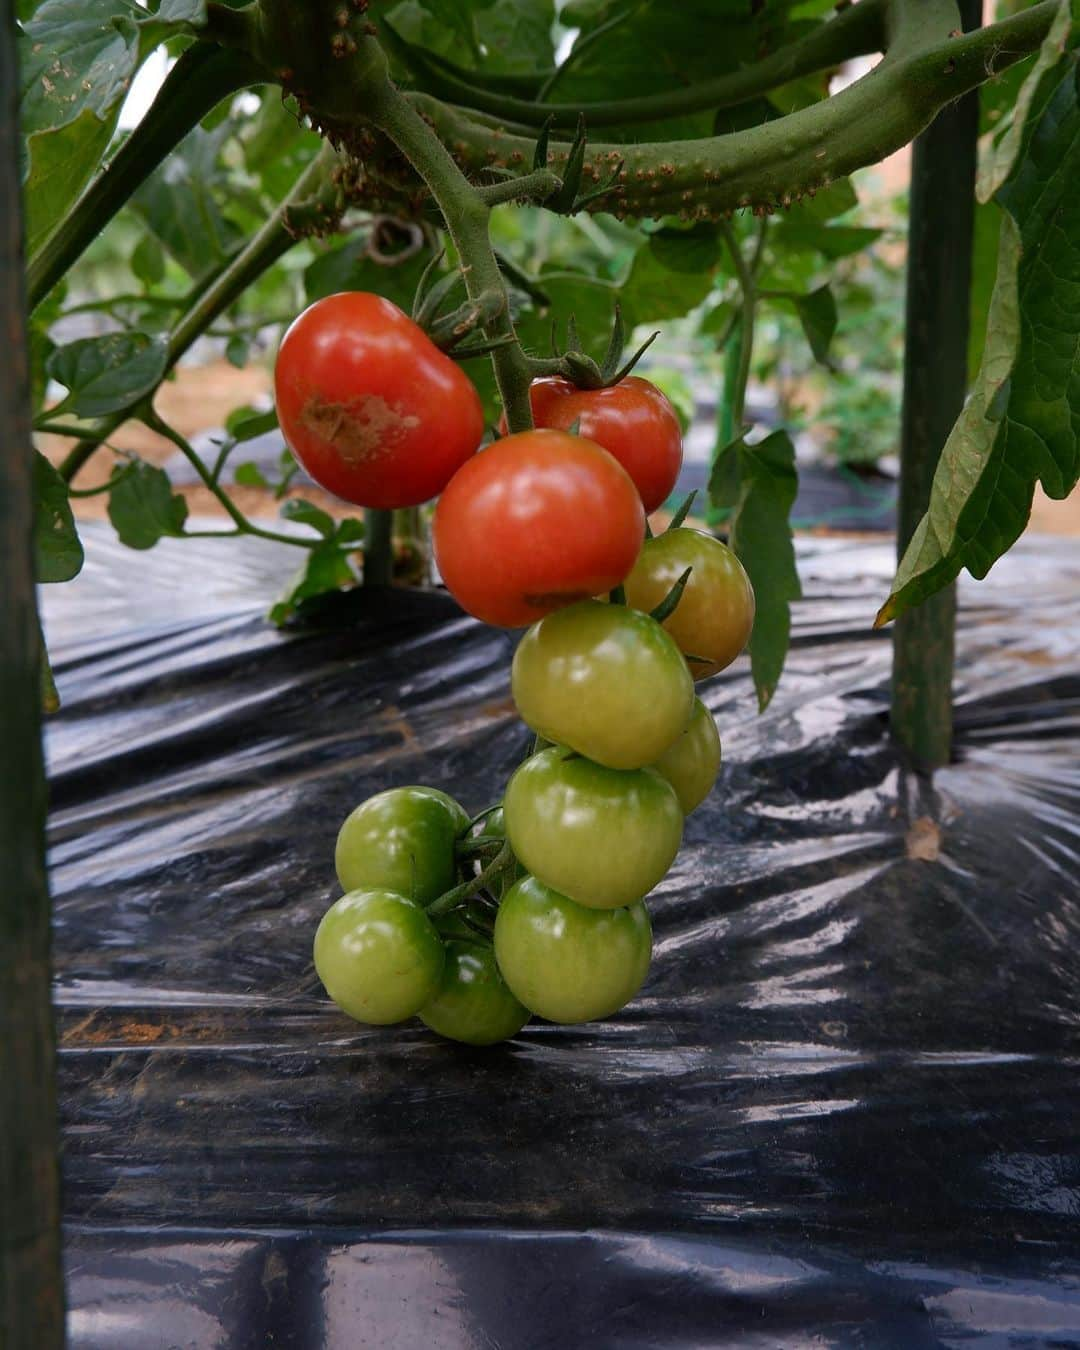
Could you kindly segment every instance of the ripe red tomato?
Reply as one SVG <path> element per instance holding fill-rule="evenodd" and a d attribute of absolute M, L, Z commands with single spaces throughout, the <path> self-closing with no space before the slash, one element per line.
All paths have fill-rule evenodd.
<path fill-rule="evenodd" d="M 665 395 L 646 379 L 631 375 L 610 388 L 581 390 L 562 377 L 541 378 L 531 385 L 530 396 L 535 426 L 568 430 L 577 420 L 579 433 L 603 446 L 623 465 L 635 483 L 647 513 L 660 507 L 675 487 L 683 456 L 681 429 L 676 412 Z"/>
<path fill-rule="evenodd" d="M 388 509 L 420 504 L 436 496 L 479 445 L 485 427 L 480 399 L 470 380 L 399 308 L 381 296 L 360 292 L 344 292 L 316 301 L 291 324 L 281 343 L 275 369 L 275 397 L 281 430 L 298 460 L 317 483 L 347 501 L 364 506 Z"/>
<path fill-rule="evenodd" d="M 587 439 L 551 429 L 506 436 L 464 464 L 445 489 L 434 512 L 433 537 L 434 556 L 446 586 L 466 611 L 489 624 L 505 627 L 525 626 L 551 611 L 617 587 L 634 565 L 644 538 L 644 510 L 632 480 L 611 455 Z"/>

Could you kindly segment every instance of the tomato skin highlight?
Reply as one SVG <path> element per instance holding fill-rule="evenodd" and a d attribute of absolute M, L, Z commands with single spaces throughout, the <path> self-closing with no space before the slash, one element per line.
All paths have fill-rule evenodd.
<path fill-rule="evenodd" d="M 648 766 L 661 756 L 686 728 L 694 706 L 693 680 L 674 640 L 650 617 L 626 606 L 590 600 L 550 615 L 531 627 L 518 644 L 512 663 L 512 694 L 522 720 L 544 737 L 611 768 L 632 769 Z"/>
<path fill-rule="evenodd" d="M 729 666 L 745 647 L 753 627 L 755 600 L 752 585 L 737 555 L 721 541 L 701 531 L 681 526 L 645 541 L 635 566 L 624 584 L 628 604 L 647 613 L 663 599 L 688 566 L 693 569 L 676 609 L 662 624 L 683 652 L 708 659 L 702 662 L 686 656 L 694 680 L 703 679 Z"/>
<path fill-rule="evenodd" d="M 651 767 L 671 785 L 675 792 L 684 815 L 688 815 L 705 800 L 716 781 L 721 761 L 721 741 L 713 716 L 699 698 L 695 700 L 694 710 L 688 727 L 669 749 Z"/>
<path fill-rule="evenodd" d="M 652 935 L 648 912 L 643 904 L 611 910 L 586 909 L 530 876 L 512 886 L 500 907 L 495 926 L 495 955 L 501 974 L 516 998 L 530 1011 L 553 1022 L 575 1024 L 610 1016 L 631 1000 L 644 982 L 651 958 Z"/>
<path fill-rule="evenodd" d="M 676 485 L 683 458 L 682 433 L 678 417 L 669 400 L 653 383 L 633 374 L 611 387 L 593 390 L 579 389 L 562 377 L 547 377 L 534 381 L 529 391 L 535 426 L 568 430 L 577 420 L 579 434 L 593 440 L 609 451 L 632 477 L 648 513 L 660 508 Z"/>
<path fill-rule="evenodd" d="M 619 585 L 632 568 L 644 540 L 645 513 L 633 481 L 609 454 L 591 441 L 559 431 L 541 430 L 503 437 L 464 464 L 447 486 L 437 504 L 432 527 L 433 552 L 445 585 L 465 611 L 494 626 L 521 627 L 552 611 Z"/>
<path fill-rule="evenodd" d="M 343 292 L 317 301 L 294 320 L 281 341 L 275 368 L 275 395 L 280 427 L 291 449 L 313 480 L 344 500 L 367 507 L 390 509 L 416 505 L 436 497 L 460 466 L 475 453 L 485 430 L 481 400 L 468 376 L 431 342 L 423 330 L 387 299 L 365 292 Z"/>
<path fill-rule="evenodd" d="M 512 1037 L 528 1022 L 531 1013 L 512 994 L 499 972 L 492 947 L 474 942 L 448 941 L 444 969 L 435 997 L 419 1011 L 420 1020 L 433 1031 L 449 1039 L 476 1046 L 487 1046 Z"/>
<path fill-rule="evenodd" d="M 401 895 L 385 890 L 351 891 L 332 905 L 319 924 L 314 941 L 314 965 L 330 998 L 353 1019 L 371 1025 L 386 1025 L 405 1020 L 420 1011 L 434 996 L 442 974 L 445 957 L 444 945 L 421 908 Z"/>
<path fill-rule="evenodd" d="M 339 830 L 335 850 L 335 866 L 338 879 L 344 891 L 381 889 L 393 891 L 426 906 L 456 883 L 455 840 L 468 824 L 469 816 L 453 798 L 437 789 L 419 785 L 385 790 L 365 800 L 350 813 Z"/>
<path fill-rule="evenodd" d="M 519 765 L 507 787 L 504 806 L 508 839 L 517 858 L 537 879 L 585 908 L 609 909 L 624 907 L 642 899 L 666 874 L 677 853 L 682 837 L 683 817 L 674 788 L 652 769 L 625 771 L 609 769 L 559 747 L 550 747 Z"/>

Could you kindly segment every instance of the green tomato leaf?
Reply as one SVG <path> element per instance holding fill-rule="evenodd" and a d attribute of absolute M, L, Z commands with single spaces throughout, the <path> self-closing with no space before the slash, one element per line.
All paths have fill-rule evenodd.
<path fill-rule="evenodd" d="M 842 258 L 865 250 L 883 234 L 880 229 L 849 226 L 839 226 L 809 221 L 785 219 L 774 228 L 772 243 L 776 246 L 794 251 L 815 252 L 831 260 Z"/>
<path fill-rule="evenodd" d="M 335 522 L 329 514 L 309 501 L 297 497 L 285 503 L 280 510 L 280 515 L 284 519 L 310 526 L 326 539 L 331 539 L 335 533 Z"/>
<path fill-rule="evenodd" d="M 357 518 L 346 518 L 339 523 L 336 531 L 335 540 L 340 544 L 360 543 L 365 536 L 364 522 Z"/>
<path fill-rule="evenodd" d="M 225 352 L 226 357 L 229 363 L 238 369 L 242 369 L 246 366 L 249 355 L 249 343 L 247 339 L 238 335 L 232 335 L 227 342 Z"/>
<path fill-rule="evenodd" d="M 282 626 L 292 618 L 303 601 L 326 592 L 350 587 L 356 584 L 357 576 L 344 551 L 335 542 L 327 541 L 311 549 L 304 567 L 287 592 L 270 610 L 269 618 L 275 625 Z"/>
<path fill-rule="evenodd" d="M 749 644 L 752 673 L 760 710 L 769 705 L 785 663 L 790 634 L 790 602 L 801 597 L 789 519 L 798 484 L 794 447 L 786 431 L 779 430 L 752 447 L 741 438 L 724 448 L 715 460 L 709 483 L 709 496 L 714 508 L 730 508 L 730 544 L 746 568 L 755 592 L 756 612 Z"/>
<path fill-rule="evenodd" d="M 248 461 L 237 465 L 234 474 L 234 481 L 237 485 L 250 487 L 269 488 L 270 484 L 256 463 Z"/>
<path fill-rule="evenodd" d="M 836 330 L 838 318 L 837 305 L 833 292 L 827 284 L 808 294 L 793 297 L 793 301 L 812 353 L 818 362 L 827 365 L 829 347 Z"/>
<path fill-rule="evenodd" d="M 84 555 L 71 508 L 67 484 L 53 465 L 39 452 L 35 451 L 33 471 L 34 515 L 34 529 L 33 536 L 36 580 L 40 583 L 67 582 L 78 574 L 83 564 Z"/>
<path fill-rule="evenodd" d="M 225 428 L 229 435 L 239 444 L 276 430 L 278 423 L 276 409 L 260 412 L 246 405 L 232 411 L 225 419 Z"/>
<path fill-rule="evenodd" d="M 304 284 L 308 303 L 345 290 L 370 291 L 387 298 L 407 313 L 411 312 L 413 298 L 421 276 L 432 255 L 425 250 L 402 262 L 391 265 L 375 261 L 367 252 L 369 230 L 365 229 L 350 235 L 342 245 L 324 252 L 311 263 L 304 273 Z"/>
<path fill-rule="evenodd" d="M 164 343 L 138 332 L 122 332 L 78 340 L 58 348 L 49 357 L 47 367 L 48 375 L 66 387 L 70 392 L 56 410 L 86 418 L 100 417 L 123 410 L 155 389 L 164 376 L 167 364 L 167 350 Z"/>
<path fill-rule="evenodd" d="M 140 239 L 131 256 L 131 266 L 135 277 L 147 287 L 155 285 L 163 279 L 165 272 L 165 255 L 160 243 L 154 235 L 146 234 Z"/>
<path fill-rule="evenodd" d="M 700 270 L 672 271 L 649 241 L 636 252 L 629 274 L 620 289 L 620 299 L 628 332 L 641 323 L 662 321 L 684 316 L 701 304 L 712 291 L 713 268 L 708 266 Z M 673 251 L 669 240 L 661 245 L 661 250 L 671 258 Z"/>
<path fill-rule="evenodd" d="M 664 267 L 673 272 L 700 273 L 713 270 L 728 257 L 717 227 L 713 224 L 701 222 L 688 229 L 680 229 L 667 226 L 649 235 L 648 245 L 657 261 Z"/>
<path fill-rule="evenodd" d="M 187 514 L 187 505 L 183 497 L 173 493 L 171 483 L 165 471 L 140 460 L 129 466 L 118 465 L 113 471 L 108 507 L 108 515 L 122 542 L 133 549 L 148 549 L 165 536 L 181 537 Z"/>
<path fill-rule="evenodd" d="M 1080 97 L 1073 58 L 1064 54 L 1058 24 L 1045 44 L 1060 57 L 1056 83 L 1046 94 L 1047 69 L 1040 59 L 1028 80 L 1038 86 L 1026 101 L 1029 123 L 1013 136 L 1017 148 L 995 200 L 1002 209 L 997 275 L 981 366 L 969 400 L 945 444 L 935 474 L 928 511 L 914 533 L 876 623 L 883 624 L 951 582 L 963 567 L 980 579 L 1020 535 L 1028 521 L 1036 480 L 1051 498 L 1065 498 L 1080 477 L 1080 304 L 1075 303 L 1080 272 Z"/>

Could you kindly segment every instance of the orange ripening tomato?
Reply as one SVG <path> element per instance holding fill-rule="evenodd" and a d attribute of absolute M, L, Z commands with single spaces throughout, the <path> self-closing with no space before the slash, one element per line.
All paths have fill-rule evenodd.
<path fill-rule="evenodd" d="M 280 428 L 297 459 L 318 484 L 350 503 L 387 510 L 419 504 L 437 496 L 460 466 L 475 453 L 484 431 L 482 405 L 473 384 L 460 368 L 434 345 L 421 328 L 387 299 L 364 292 L 344 292 L 316 301 L 292 323 L 281 342 L 275 369 L 275 395 Z"/>
<path fill-rule="evenodd" d="M 611 455 L 590 440 L 553 430 L 537 430 L 504 437 L 468 461 L 451 480 L 436 506 L 432 534 L 435 559 L 446 586 L 467 612 L 494 626 L 523 627 L 550 612 L 618 586 L 631 570 L 644 540 L 644 509 L 632 480 Z"/>

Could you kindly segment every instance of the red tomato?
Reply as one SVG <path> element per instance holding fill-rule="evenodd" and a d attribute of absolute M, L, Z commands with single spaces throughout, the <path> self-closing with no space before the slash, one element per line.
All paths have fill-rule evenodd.
<path fill-rule="evenodd" d="M 530 396 L 535 426 L 568 430 L 577 420 L 579 433 L 606 448 L 630 474 L 649 513 L 660 507 L 674 489 L 683 458 L 681 429 L 675 410 L 664 394 L 646 379 L 631 375 L 612 387 L 594 390 L 579 389 L 561 377 L 541 378 L 531 385 Z"/>
<path fill-rule="evenodd" d="M 364 506 L 388 509 L 420 504 L 438 494 L 461 465 L 477 450 L 484 428 L 482 405 L 471 380 L 400 310 L 385 298 L 362 292 L 344 292 L 316 301 L 291 324 L 280 345 L 275 370 L 275 395 L 280 426 L 293 453 L 315 481 L 344 500 Z"/>
<path fill-rule="evenodd" d="M 523 626 L 554 610 L 618 586 L 634 565 L 644 538 L 644 510 L 632 480 L 611 455 L 587 439 L 552 430 L 539 430 L 504 437 L 470 460 L 456 474 L 439 499 L 433 522 L 433 553 L 446 586 L 466 611 L 490 624 L 506 627 Z"/>

